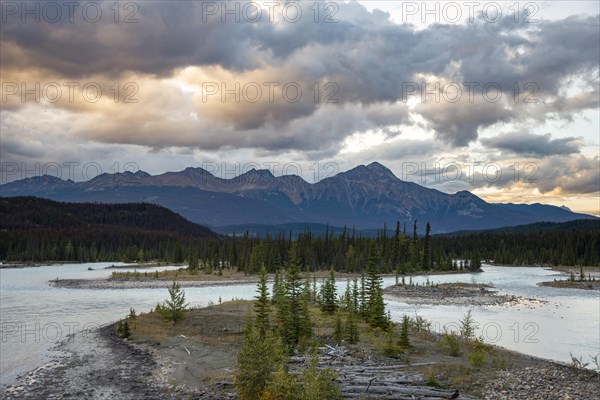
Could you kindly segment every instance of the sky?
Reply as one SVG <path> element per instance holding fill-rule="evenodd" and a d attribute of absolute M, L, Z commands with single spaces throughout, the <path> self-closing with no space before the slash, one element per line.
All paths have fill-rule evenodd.
<path fill-rule="evenodd" d="M 199 166 L 227 179 L 253 168 L 270 169 L 274 175 L 299 174 L 310 183 L 376 160 L 391 169 L 399 178 L 450 193 L 466 189 L 490 202 L 543 203 L 568 206 L 575 211 L 600 215 L 600 117 L 599 104 L 600 14 L 598 1 L 473 2 L 349 1 L 340 2 L 292 1 L 127 1 L 109 2 L 2 1 L 0 35 L 0 184 L 44 173 L 81 182 L 103 172 L 144 171 L 154 174 Z"/>

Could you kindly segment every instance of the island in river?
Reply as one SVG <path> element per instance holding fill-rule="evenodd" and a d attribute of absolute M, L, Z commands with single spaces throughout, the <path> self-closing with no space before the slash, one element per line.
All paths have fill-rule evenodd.
<path fill-rule="evenodd" d="M 176 325 L 163 320 L 154 312 L 128 317 L 131 335 L 128 339 L 118 337 L 114 323 L 83 335 L 78 333 L 60 346 L 68 355 L 19 379 L 6 389 L 3 398 L 11 399 L 24 398 L 78 397 L 99 398 L 105 393 L 124 400 L 142 398 L 159 399 L 218 399 L 237 398 L 234 382 L 237 355 L 252 302 L 236 301 L 206 308 L 190 310 L 184 320 Z M 450 351 L 446 336 L 428 330 L 425 322 L 414 319 L 410 329 L 411 351 L 401 352 L 388 345 L 388 335 L 360 323 L 360 341 L 356 344 L 334 340 L 335 320 L 314 307 L 311 311 L 315 325 L 315 337 L 319 343 L 322 367 L 332 367 L 338 375 L 338 383 L 355 392 L 368 373 L 374 389 L 393 385 L 388 380 L 394 376 L 396 388 L 418 398 L 425 396 L 432 398 L 453 398 L 457 391 L 460 398 L 512 399 L 553 398 L 589 399 L 589 394 L 598 391 L 598 373 L 580 368 L 587 360 L 574 361 L 572 366 L 551 362 L 489 345 L 481 345 L 471 339 L 459 338 L 457 351 Z M 480 304 L 511 305 L 489 285 L 473 284 L 451 284 L 449 286 L 439 285 L 409 285 L 409 290 L 393 286 L 386 291 L 403 290 L 417 294 L 422 303 L 423 298 L 438 301 L 430 304 L 460 304 L 478 297 L 488 299 Z M 227 280 L 239 282 L 239 276 L 219 276 L 215 274 L 207 285 Z M 306 363 L 300 358 L 290 358 L 290 370 L 303 367 Z M 128 280 L 131 285 L 137 281 L 133 272 Z M 446 295 L 453 285 L 457 296 Z M 198 274 L 198 278 L 206 278 L 205 274 Z"/>

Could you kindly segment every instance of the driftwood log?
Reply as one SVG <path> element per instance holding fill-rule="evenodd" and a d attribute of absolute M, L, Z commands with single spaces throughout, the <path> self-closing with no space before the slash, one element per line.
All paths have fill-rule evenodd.
<path fill-rule="evenodd" d="M 318 369 L 332 368 L 337 374 L 336 381 L 339 385 L 343 399 L 350 399 L 412 400 L 424 400 L 469 399 L 461 396 L 458 390 L 444 390 L 426 386 L 424 377 L 420 374 L 409 374 L 404 371 L 408 367 L 432 365 L 436 363 L 408 364 L 381 364 L 370 362 L 357 364 L 358 362 L 345 347 L 320 347 L 321 352 Z M 290 358 L 290 373 L 300 373 L 309 362 L 310 356 L 295 356 Z"/>

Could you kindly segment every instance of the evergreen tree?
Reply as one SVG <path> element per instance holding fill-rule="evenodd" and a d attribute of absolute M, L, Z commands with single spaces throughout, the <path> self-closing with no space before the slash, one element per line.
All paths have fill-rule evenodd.
<path fill-rule="evenodd" d="M 392 268 L 396 271 L 398 271 L 400 255 L 400 221 L 397 221 L 395 233 L 392 246 L 393 246 L 392 251 Z"/>
<path fill-rule="evenodd" d="M 343 338 L 343 334 L 344 332 L 341 318 L 339 314 L 339 312 L 336 316 L 333 335 L 333 340 L 338 343 L 342 343 L 341 342 Z"/>
<path fill-rule="evenodd" d="M 385 305 L 383 300 L 382 279 L 377 270 L 376 266 L 377 258 L 377 254 L 374 241 L 372 243 L 370 249 L 369 257 L 367 263 L 367 271 L 366 288 L 365 288 L 367 299 L 366 312 L 367 322 L 373 327 L 378 327 L 382 329 L 387 329 L 388 325 L 387 316 L 385 310 Z"/>
<path fill-rule="evenodd" d="M 364 270 L 362 272 L 361 270 L 360 287 L 359 294 L 358 298 L 359 300 L 358 311 L 359 309 L 359 314 L 364 318 L 366 317 L 368 308 L 367 305 L 367 301 L 366 282 Z"/>
<path fill-rule="evenodd" d="M 460 333 L 463 338 L 469 339 L 473 337 L 475 333 L 475 322 L 472 316 L 472 311 L 468 310 L 464 317 L 459 321 L 460 325 Z"/>
<path fill-rule="evenodd" d="M 285 290 L 284 281 L 281 273 L 280 268 L 276 268 L 275 272 L 273 288 L 272 304 L 276 304 L 281 297 L 285 295 Z"/>
<path fill-rule="evenodd" d="M 268 386 L 274 378 L 275 374 L 284 370 L 287 360 L 284 347 L 280 337 L 271 330 L 267 330 L 264 334 L 261 334 L 260 329 L 253 324 L 249 324 L 245 332 L 244 339 L 238 355 L 235 379 L 235 383 L 239 398 L 242 400 L 254 400 L 262 398 L 265 391 Z"/>
<path fill-rule="evenodd" d="M 175 252 L 173 258 L 174 263 L 178 263 L 177 264 L 184 262 L 183 248 L 181 244 L 182 243 L 177 242 L 175 249 Z"/>
<path fill-rule="evenodd" d="M 425 270 L 429 270 L 431 267 L 430 241 L 430 235 L 431 227 L 429 223 L 429 221 L 426 226 L 426 233 L 423 244 L 423 248 L 422 265 Z"/>
<path fill-rule="evenodd" d="M 65 260 L 72 260 L 74 256 L 74 247 L 71 241 L 69 240 L 66 245 L 65 248 Z"/>
<path fill-rule="evenodd" d="M 360 308 L 359 303 L 359 297 L 358 282 L 356 276 L 353 280 L 352 291 L 352 295 L 351 293 L 352 299 L 352 307 L 351 312 L 355 314 L 359 312 Z"/>
<path fill-rule="evenodd" d="M 401 328 L 400 336 L 398 341 L 398 345 L 404 350 L 408 350 L 411 346 L 409 338 L 409 325 L 410 321 L 408 317 L 409 316 L 404 315 L 403 318 Z"/>
<path fill-rule="evenodd" d="M 184 319 L 186 314 L 188 305 L 185 301 L 185 295 L 184 291 L 180 288 L 179 284 L 174 281 L 172 285 L 168 290 L 170 298 L 164 302 L 163 306 L 160 307 L 160 312 L 162 316 L 166 319 L 171 321 L 175 324 L 180 321 Z"/>
<path fill-rule="evenodd" d="M 142 248 L 140 248 L 138 252 L 137 259 L 137 261 L 141 263 L 145 261 L 145 254 Z"/>
<path fill-rule="evenodd" d="M 278 312 L 280 327 L 280 331 L 290 351 L 293 351 L 301 338 L 309 338 L 312 334 L 312 327 L 308 307 L 308 303 L 304 293 L 304 283 L 300 276 L 298 269 L 298 264 L 296 256 L 296 248 L 293 244 L 289 251 L 288 260 L 288 269 L 285 276 L 285 295 L 281 297 L 278 306 Z"/>
<path fill-rule="evenodd" d="M 349 245 L 346 255 L 346 259 L 347 271 L 355 273 L 356 271 L 356 256 L 355 251 L 353 245 Z"/>
<path fill-rule="evenodd" d="M 471 271 L 480 271 L 481 269 L 481 259 L 478 251 L 474 251 L 471 257 L 470 263 L 468 265 L 468 269 Z"/>
<path fill-rule="evenodd" d="M 321 291 L 321 310 L 326 313 L 332 314 L 336 311 L 337 307 L 336 301 L 337 297 L 336 290 L 335 274 L 333 269 L 331 269 L 330 274 L 327 280 L 322 284 Z"/>
<path fill-rule="evenodd" d="M 357 320 L 353 313 L 348 314 L 346 325 L 345 324 L 346 340 L 351 344 L 355 344 L 360 340 Z"/>
<path fill-rule="evenodd" d="M 199 266 L 198 255 L 197 251 L 193 245 L 194 244 L 190 243 L 190 248 L 188 260 L 188 268 L 193 271 L 194 271 L 198 270 Z"/>
<path fill-rule="evenodd" d="M 131 335 L 129 324 L 127 320 L 119 320 L 116 325 L 116 330 L 118 335 L 123 338 L 129 338 Z"/>
<path fill-rule="evenodd" d="M 311 356 L 307 368 L 303 373 L 301 377 L 301 383 L 300 400 L 321 400 L 325 399 L 330 400 L 338 400 L 342 399 L 340 390 L 335 381 L 337 377 L 333 370 L 329 368 L 324 370 L 319 369 L 319 359 L 318 355 L 315 351 Z"/>
<path fill-rule="evenodd" d="M 389 321 L 386 313 L 384 300 L 383 299 L 383 291 L 381 287 L 375 289 L 374 299 L 373 299 L 368 321 L 371 326 L 380 328 L 384 330 L 388 329 L 389 325 Z"/>
<path fill-rule="evenodd" d="M 256 325 L 259 331 L 260 335 L 264 337 L 266 331 L 270 329 L 269 320 L 270 307 L 269 294 L 267 284 L 267 276 L 265 266 L 261 268 L 257 291 L 258 295 L 255 298 L 254 308 L 256 315 Z"/>

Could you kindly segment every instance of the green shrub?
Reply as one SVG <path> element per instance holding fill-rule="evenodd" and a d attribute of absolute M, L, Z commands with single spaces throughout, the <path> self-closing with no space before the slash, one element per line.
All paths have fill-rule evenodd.
<path fill-rule="evenodd" d="M 384 343 L 381 350 L 383 355 L 387 357 L 394 358 L 399 358 L 401 353 L 403 352 L 403 347 L 399 346 L 392 331 L 389 331 L 387 340 Z"/>
<path fill-rule="evenodd" d="M 488 353 L 492 350 L 492 346 L 484 342 L 483 338 L 479 338 L 474 340 L 471 344 L 472 349 L 468 357 L 470 362 L 472 366 L 477 368 L 485 365 Z"/>
<path fill-rule="evenodd" d="M 120 337 L 124 338 L 128 338 L 131 336 L 131 332 L 127 320 L 120 320 L 117 322 L 116 329 L 117 333 Z"/>
<path fill-rule="evenodd" d="M 478 349 L 471 352 L 468 357 L 470 362 L 473 367 L 477 368 L 482 366 L 485 365 L 486 361 L 486 354 L 487 354 L 484 350 Z"/>
<path fill-rule="evenodd" d="M 439 343 L 441 348 L 444 353 L 450 356 L 457 357 L 462 354 L 461 349 L 460 342 L 457 334 L 451 332 L 449 333 L 444 333 Z"/>
<path fill-rule="evenodd" d="M 340 389 L 335 382 L 336 376 L 335 372 L 329 368 L 322 370 L 318 370 L 319 357 L 315 354 L 313 354 L 310 360 L 308 367 L 303 373 L 301 378 L 302 390 L 301 400 L 320 400 L 325 399 L 332 400 L 341 399 Z"/>
<path fill-rule="evenodd" d="M 262 400 L 320 400 L 325 399 L 330 400 L 336 400 L 341 399 L 340 391 L 335 381 L 335 373 L 330 369 L 318 370 L 318 356 L 314 353 L 311 358 L 307 369 L 300 375 L 291 375 L 287 373 L 281 368 L 273 375 L 265 389 L 260 396 L 255 398 Z"/>

